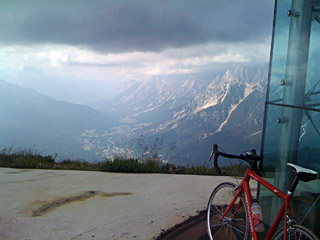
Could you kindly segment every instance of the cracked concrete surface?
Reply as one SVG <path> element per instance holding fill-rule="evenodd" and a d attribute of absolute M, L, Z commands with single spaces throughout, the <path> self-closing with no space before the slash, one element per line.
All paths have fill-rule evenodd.
<path fill-rule="evenodd" d="M 223 181 L 236 181 L 227 177 L 197 176 L 153 174 L 128 174 L 76 171 L 42 170 L 24 170 L 0 168 L 0 239 L 13 240 L 53 240 L 60 239 L 67 240 L 134 239 L 154 239 L 163 231 L 185 220 L 190 216 L 196 215 L 198 211 L 205 209 L 210 194 L 214 187 Z"/>

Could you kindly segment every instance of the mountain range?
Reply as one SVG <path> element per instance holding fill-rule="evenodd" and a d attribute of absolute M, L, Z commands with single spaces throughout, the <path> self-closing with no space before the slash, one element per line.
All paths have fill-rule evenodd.
<path fill-rule="evenodd" d="M 112 102 L 95 103 L 94 107 L 100 111 L 118 117 L 118 122 L 122 125 L 121 132 L 112 132 L 113 142 L 117 147 L 118 154 L 124 154 L 129 149 L 133 152 L 138 152 L 137 147 L 139 140 L 150 146 L 158 140 L 162 139 L 161 154 L 166 156 L 173 144 L 175 148 L 170 161 L 181 164 L 202 164 L 208 157 L 213 143 L 217 143 L 232 151 L 238 152 L 245 149 L 252 148 L 260 149 L 267 75 L 267 67 L 251 68 L 240 66 L 215 77 L 210 81 L 203 79 L 189 78 L 169 82 L 164 79 L 156 79 L 142 82 L 133 86 Z"/>
<path fill-rule="evenodd" d="M 203 164 L 208 158 L 213 143 L 217 143 L 229 151 L 236 152 L 253 148 L 260 149 L 261 133 L 263 120 L 267 73 L 267 66 L 249 68 L 241 65 L 236 68 L 227 70 L 223 74 L 215 75 L 210 79 L 193 76 L 183 76 L 169 81 L 165 76 L 134 83 L 119 95 L 110 100 L 92 103 L 87 106 L 55 100 L 30 89 L 0 81 L 0 112 L 1 116 L 0 139 L 0 146 L 6 146 L 11 145 L 20 147 L 34 145 L 42 151 L 48 153 L 56 152 L 63 155 L 79 158 L 99 159 L 116 155 L 140 157 L 155 154 L 163 160 L 183 165 L 189 164 L 198 165 Z"/>

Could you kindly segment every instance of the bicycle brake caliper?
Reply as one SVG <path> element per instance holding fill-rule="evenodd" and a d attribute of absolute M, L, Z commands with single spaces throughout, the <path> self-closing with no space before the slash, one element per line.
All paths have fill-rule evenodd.
<path fill-rule="evenodd" d="M 289 228 L 287 228 L 289 232 L 291 232 L 295 230 L 292 226 L 293 225 L 297 224 L 296 223 L 296 221 L 291 219 L 290 219 L 289 215 L 286 216 L 287 220 L 287 227 Z"/>

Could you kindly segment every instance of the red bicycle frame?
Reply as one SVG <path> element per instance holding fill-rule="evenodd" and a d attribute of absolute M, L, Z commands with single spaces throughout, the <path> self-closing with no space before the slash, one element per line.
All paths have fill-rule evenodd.
<path fill-rule="evenodd" d="M 282 205 L 274 222 L 269 230 L 265 240 L 270 240 L 274 234 L 284 214 L 286 217 L 289 213 L 289 215 L 292 220 L 293 216 L 292 211 L 290 203 L 292 196 L 284 193 L 277 188 L 260 177 L 248 168 L 234 198 L 225 212 L 220 219 L 223 219 L 230 210 L 236 201 L 240 193 L 243 192 L 244 194 L 245 202 L 247 210 L 250 228 L 252 239 L 259 240 L 258 235 L 254 228 L 253 221 L 252 210 L 251 212 L 252 199 L 250 186 L 249 184 L 250 178 L 252 178 L 264 186 L 271 191 L 278 197 L 284 200 Z M 285 216 L 284 220 L 285 221 L 284 232 L 287 232 L 287 219 Z M 240 201 L 238 204 L 237 209 L 241 207 L 242 202 Z M 286 240 L 287 237 L 285 233 L 284 240 Z"/>

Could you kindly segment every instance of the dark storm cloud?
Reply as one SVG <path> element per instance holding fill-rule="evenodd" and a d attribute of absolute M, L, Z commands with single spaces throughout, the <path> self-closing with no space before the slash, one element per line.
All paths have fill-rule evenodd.
<path fill-rule="evenodd" d="M 23 45 L 49 43 L 65 44 L 88 47 L 100 51 L 115 52 L 138 51 L 157 51 L 172 47 L 182 47 L 214 41 L 235 42 L 235 41 L 258 40 L 271 34 L 271 25 L 273 10 L 273 1 L 259 0 L 244 0 L 240 1 L 222 0 L 197 1 L 193 0 L 157 1 L 146 0 L 110 1 L 86 1 L 76 0 L 62 1 L 58 0 L 44 1 L 31 1 L 5 0 L 0 2 L 0 41 L 4 44 L 19 44 Z"/>

